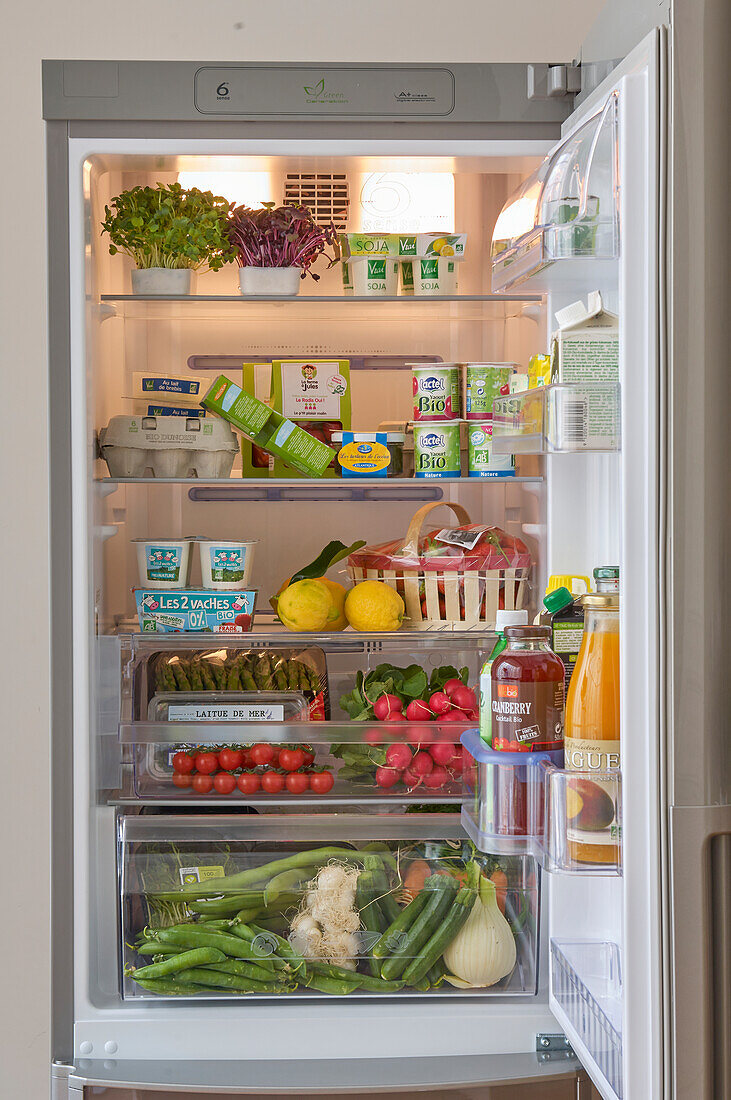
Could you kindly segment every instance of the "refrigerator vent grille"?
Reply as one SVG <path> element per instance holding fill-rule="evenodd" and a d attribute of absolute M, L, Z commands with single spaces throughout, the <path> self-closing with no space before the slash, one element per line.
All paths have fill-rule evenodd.
<path fill-rule="evenodd" d="M 337 230 L 342 232 L 346 229 L 350 201 L 348 180 L 344 174 L 322 173 L 287 173 L 285 180 L 284 204 L 303 204 L 311 213 L 318 224 L 328 223 L 332 220 Z"/>

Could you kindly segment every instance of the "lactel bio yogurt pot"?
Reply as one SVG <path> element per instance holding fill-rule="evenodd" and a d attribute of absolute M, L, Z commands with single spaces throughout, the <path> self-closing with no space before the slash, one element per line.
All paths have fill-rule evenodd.
<path fill-rule="evenodd" d="M 482 421 L 493 418 L 493 402 L 496 398 L 510 393 L 511 380 L 517 369 L 514 363 L 467 363 L 466 368 L 466 406 L 465 415 L 468 420 Z"/>
<path fill-rule="evenodd" d="M 415 476 L 423 478 L 457 478 L 461 476 L 460 430 L 461 421 L 456 420 L 436 423 L 413 423 L 414 443 L 414 456 Z"/>
<path fill-rule="evenodd" d="M 460 365 L 439 363 L 428 367 L 414 365 L 412 369 L 413 385 L 413 420 L 423 422 L 449 421 L 460 414 Z"/>
<path fill-rule="evenodd" d="M 468 471 L 469 477 L 489 478 L 508 477 L 515 476 L 515 456 L 511 454 L 494 454 L 492 448 L 492 439 L 493 425 L 492 419 L 480 422 L 469 422 L 468 427 Z"/>
<path fill-rule="evenodd" d="M 231 540 L 200 538 L 197 540 L 199 549 L 202 583 L 204 589 L 224 591 L 233 591 L 248 588 L 253 564 L 254 549 L 259 540 Z"/>
<path fill-rule="evenodd" d="M 142 588 L 159 590 L 180 589 L 187 587 L 190 565 L 190 551 L 191 539 L 185 538 L 172 540 L 160 539 L 138 539 L 131 540 L 136 544 L 140 583 Z"/>

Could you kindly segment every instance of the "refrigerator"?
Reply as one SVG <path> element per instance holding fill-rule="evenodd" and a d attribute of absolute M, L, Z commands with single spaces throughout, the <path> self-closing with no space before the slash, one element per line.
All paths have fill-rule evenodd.
<path fill-rule="evenodd" d="M 722 79 L 719 59 L 683 8 L 672 25 L 659 25 L 607 65 L 338 65 L 192 62 L 46 61 L 43 68 L 49 195 L 50 432 L 52 494 L 54 1100 L 94 1095 L 209 1094 L 438 1091 L 573 1078 L 580 1096 L 588 1076 L 604 1100 L 729 1095 L 729 759 L 720 704 L 720 644 L 721 542 L 706 507 L 723 506 L 720 396 L 724 317 L 712 298 L 727 256 L 712 237 L 724 195 L 709 143 L 712 100 L 688 79 L 702 56 L 709 86 Z M 494 643 L 497 604 L 538 613 L 549 576 L 585 575 L 609 562 L 620 567 L 621 771 L 614 774 L 616 861 L 600 865 L 573 860 L 565 838 L 568 772 L 495 759 L 470 766 L 475 720 L 433 723 L 433 735 L 468 762 L 437 788 L 375 782 L 377 762 L 391 744 L 429 742 L 413 718 L 395 734 L 342 703 L 383 664 L 433 675 L 450 666 L 474 689 Z M 433 875 L 467 860 L 476 839 L 484 872 L 504 874 L 506 914 L 516 952 L 514 968 L 486 988 L 459 989 L 442 980 L 386 989 L 298 983 L 201 986 L 197 995 L 133 981 L 145 935 L 168 957 L 148 929 L 236 915 L 226 876 L 245 876 L 234 903 L 287 936 L 292 912 L 312 903 L 324 850 L 362 882 L 384 882 L 392 905 L 403 906 L 409 866 L 421 860 Z M 109 253 L 104 210 L 123 189 L 179 182 L 243 203 L 300 201 L 345 233 L 463 238 L 457 284 L 434 296 L 405 292 L 403 269 L 387 295 L 345 290 L 338 262 L 289 297 L 241 295 L 235 265 L 197 275 L 190 293 L 135 293 L 130 259 Z M 221 373 L 263 399 L 284 363 L 337 365 L 350 387 L 353 431 L 396 431 L 404 468 L 394 477 L 302 476 L 290 467 L 257 468 L 245 440 L 226 476 L 211 476 L 204 445 L 171 473 L 148 455 L 137 471 L 108 464 L 113 419 L 167 426 L 143 378 L 188 379 L 202 395 Z M 565 411 L 595 397 L 584 388 L 514 389 L 512 426 L 493 423 L 494 450 L 515 456 L 514 476 L 469 477 L 466 444 L 451 477 L 413 476 L 412 372 L 441 364 L 508 363 L 525 377 L 531 356 L 548 352 L 558 310 L 596 300 L 618 319 L 619 384 L 603 388 L 610 428 L 598 444 Z M 469 580 L 454 598 L 426 578 L 398 631 L 285 630 L 268 601 L 332 539 L 375 545 L 464 520 L 501 530 L 530 560 L 484 580 L 471 615 Z M 138 616 L 139 558 L 153 542 L 179 543 L 192 559 L 190 591 L 201 593 L 204 538 L 252 541 L 256 609 L 249 632 L 154 627 Z M 255 744 L 274 753 L 303 746 L 335 784 L 250 791 L 173 782 L 175 751 Z M 493 799 L 511 768 L 531 800 L 530 824 L 495 819 Z M 180 423 L 204 442 L 220 419 L 185 396 Z M 363 575 L 344 558 L 328 575 L 348 587 L 364 576 L 400 580 L 372 563 Z M 710 280 L 689 229 L 699 216 L 719 265 Z M 292 890 L 289 911 L 272 900 Z M 269 881 L 252 872 L 273 863 Z"/>

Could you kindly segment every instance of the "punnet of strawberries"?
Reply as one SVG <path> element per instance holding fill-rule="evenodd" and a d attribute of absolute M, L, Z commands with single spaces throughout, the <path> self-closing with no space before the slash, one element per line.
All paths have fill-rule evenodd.
<path fill-rule="evenodd" d="M 402 570 L 425 572 L 441 571 L 494 570 L 531 567 L 532 561 L 527 545 L 519 538 L 508 534 L 499 527 L 481 524 L 468 524 L 460 526 L 434 529 L 423 534 L 415 541 L 401 538 L 376 546 L 368 546 L 354 552 L 348 558 L 349 565 L 363 569 Z"/>

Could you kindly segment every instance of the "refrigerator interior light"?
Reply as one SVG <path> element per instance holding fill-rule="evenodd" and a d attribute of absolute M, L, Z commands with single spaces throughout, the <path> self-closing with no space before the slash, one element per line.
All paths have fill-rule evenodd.
<path fill-rule="evenodd" d="M 245 205 L 249 207 L 258 207 L 267 202 L 276 201 L 274 191 L 271 173 L 264 171 L 180 171 L 178 175 L 178 181 L 183 187 L 190 188 L 195 187 L 224 197 L 237 205 Z"/>
<path fill-rule="evenodd" d="M 492 241 L 492 254 L 496 255 L 517 240 L 532 230 L 536 224 L 536 215 L 542 188 L 542 179 L 535 173 L 526 183 L 530 186 L 522 186 L 512 201 L 503 208 L 495 224 Z"/>

